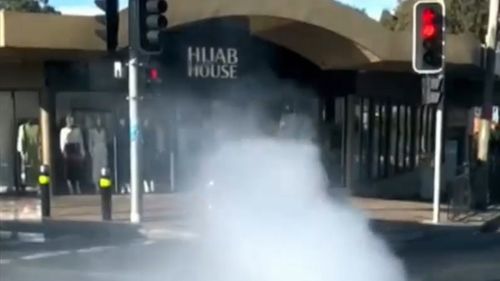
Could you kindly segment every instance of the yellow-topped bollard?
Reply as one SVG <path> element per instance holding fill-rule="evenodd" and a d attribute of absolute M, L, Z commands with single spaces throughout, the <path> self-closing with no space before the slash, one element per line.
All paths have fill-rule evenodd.
<path fill-rule="evenodd" d="M 111 188 L 112 184 L 112 181 L 110 179 L 106 178 L 101 178 L 99 181 L 99 185 L 101 189 L 107 189 Z"/>
<path fill-rule="evenodd" d="M 50 181 L 51 183 L 49 169 L 48 165 L 41 165 L 40 167 L 38 179 L 38 183 L 40 191 L 41 198 L 42 216 L 43 217 L 50 217 Z"/>
<path fill-rule="evenodd" d="M 112 216 L 112 189 L 113 183 L 111 179 L 111 174 L 109 168 L 102 168 L 99 180 L 99 185 L 101 196 L 101 202 L 102 220 L 111 220 Z"/>

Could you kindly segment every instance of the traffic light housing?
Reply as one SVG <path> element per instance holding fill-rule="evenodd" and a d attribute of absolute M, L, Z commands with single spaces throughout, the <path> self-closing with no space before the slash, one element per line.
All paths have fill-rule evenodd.
<path fill-rule="evenodd" d="M 161 34 L 168 27 L 168 21 L 165 14 L 168 9 L 168 4 L 166 0 L 138 0 L 136 10 L 137 15 L 136 16 L 138 29 L 137 36 L 135 39 L 135 46 L 138 51 L 146 55 L 157 54 L 161 53 L 162 49 Z"/>
<path fill-rule="evenodd" d="M 441 1 L 420 1 L 414 4 L 413 31 L 413 54 L 412 63 L 414 71 L 421 74 L 434 74 L 442 72 L 444 68 L 444 51 L 445 19 L 445 8 Z"/>
<path fill-rule="evenodd" d="M 119 11 L 118 0 L 95 0 L 96 6 L 100 8 L 105 14 L 96 16 L 96 20 L 101 24 L 100 28 L 96 30 L 96 34 L 102 39 L 106 42 L 108 52 L 114 52 L 118 45 L 118 39 L 119 17 Z"/>

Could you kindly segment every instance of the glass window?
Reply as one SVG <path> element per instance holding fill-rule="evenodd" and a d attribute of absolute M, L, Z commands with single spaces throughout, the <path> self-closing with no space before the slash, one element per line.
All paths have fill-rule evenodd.
<path fill-rule="evenodd" d="M 387 175 L 388 162 L 387 158 L 389 153 L 388 154 L 389 135 L 387 134 L 390 121 L 388 108 L 389 108 L 388 104 L 384 104 L 380 106 L 381 113 L 380 124 L 380 133 L 379 152 L 380 150 L 379 157 L 380 155 L 379 162 L 379 169 L 380 169 L 379 173 L 382 177 L 386 177 Z"/>
<path fill-rule="evenodd" d="M 381 127 L 381 105 L 377 103 L 373 105 L 373 115 L 370 117 L 374 119 L 373 120 L 372 125 L 373 125 L 372 138 L 373 138 L 372 145 L 372 164 L 371 162 L 372 167 L 371 172 L 372 172 L 371 177 L 377 179 L 375 178 L 379 178 L 380 173 L 379 172 L 379 165 L 380 151 L 381 153 L 380 147 L 381 137 L 380 133 Z"/>
<path fill-rule="evenodd" d="M 398 163 L 397 163 L 399 171 L 400 171 L 404 170 L 405 164 L 404 165 L 406 154 L 406 148 L 405 150 L 407 138 L 406 131 L 406 122 L 407 124 L 406 115 L 406 106 L 402 105 L 399 108 L 399 119 L 398 126 L 399 124 L 398 149 L 397 147 L 398 153 Z"/>
<path fill-rule="evenodd" d="M 27 139 L 31 139 L 30 144 L 24 148 L 29 156 L 22 163 L 18 160 L 15 172 L 18 181 L 15 185 L 25 187 L 27 191 L 36 191 L 38 170 L 41 163 L 41 144 L 39 118 L 39 97 L 38 92 L 24 91 L 14 92 L 15 110 L 15 115 L 16 121 L 14 125 L 16 129 L 17 137 L 19 139 L 18 130 L 22 124 L 23 128 L 28 128 Z M 28 127 L 24 126 L 29 122 Z"/>
<path fill-rule="evenodd" d="M 406 131 L 406 135 L 405 156 L 405 168 L 410 168 L 411 166 L 411 150 L 412 142 L 414 141 L 414 137 L 412 134 L 412 130 L 413 132 L 414 128 L 412 128 L 412 122 L 414 111 L 413 113 L 412 107 L 408 106 L 406 108 L 406 125 L 405 127 Z"/>
<path fill-rule="evenodd" d="M 14 104 L 11 92 L 0 92 L 0 131 L 2 132 L 0 135 L 0 192 L 6 192 L 13 188 L 14 184 L 14 169 L 15 165 L 14 140 L 15 136 L 14 119 Z"/>
<path fill-rule="evenodd" d="M 393 175 L 395 173 L 397 164 L 396 161 L 397 161 L 398 133 L 398 118 L 399 120 L 398 109 L 399 107 L 396 105 L 392 105 L 390 111 L 391 109 L 391 113 L 390 136 L 390 141 L 389 160 L 389 164 L 390 166 L 389 171 L 389 175 Z"/>

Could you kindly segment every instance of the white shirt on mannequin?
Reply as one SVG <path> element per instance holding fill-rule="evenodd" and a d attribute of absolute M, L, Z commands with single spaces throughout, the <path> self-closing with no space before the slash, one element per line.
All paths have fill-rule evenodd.
<path fill-rule="evenodd" d="M 72 143 L 76 143 L 79 144 L 80 150 L 81 155 L 84 156 L 85 152 L 83 143 L 83 139 L 82 134 L 80 129 L 75 127 L 65 127 L 61 129 L 60 136 L 60 146 L 61 152 L 64 152 L 64 147 L 65 149 L 66 144 Z"/>

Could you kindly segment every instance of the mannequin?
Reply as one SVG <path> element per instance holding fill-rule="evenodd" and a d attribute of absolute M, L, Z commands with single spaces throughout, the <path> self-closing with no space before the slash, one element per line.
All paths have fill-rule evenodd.
<path fill-rule="evenodd" d="M 100 176 L 100 172 L 102 168 L 108 167 L 108 160 L 107 137 L 105 129 L 103 126 L 101 118 L 98 116 L 95 120 L 95 127 L 90 129 L 88 137 L 88 150 L 91 157 L 92 165 L 92 177 L 95 188 L 97 193 L 99 192 L 99 188 L 98 181 Z"/>
<path fill-rule="evenodd" d="M 41 146 L 39 125 L 37 124 L 36 120 L 29 120 L 19 126 L 18 131 L 17 146 L 17 150 L 21 157 L 21 178 L 23 186 L 28 186 L 32 187 L 36 186 L 36 178 L 37 172 L 41 162 L 40 157 L 41 153 L 40 152 Z"/>
<path fill-rule="evenodd" d="M 75 125 L 73 116 L 69 115 L 66 118 L 66 125 L 61 129 L 60 136 L 60 149 L 63 156 L 65 167 L 65 176 L 70 195 L 74 193 L 74 185 L 76 188 L 76 193 L 81 194 L 80 184 L 83 161 L 85 157 L 85 151 L 81 129 Z"/>
<path fill-rule="evenodd" d="M 129 127 L 127 123 L 125 118 L 120 118 L 119 121 L 117 133 L 117 143 L 118 159 L 117 163 L 118 169 L 118 180 L 119 188 L 121 193 L 130 193 L 130 150 Z"/>

